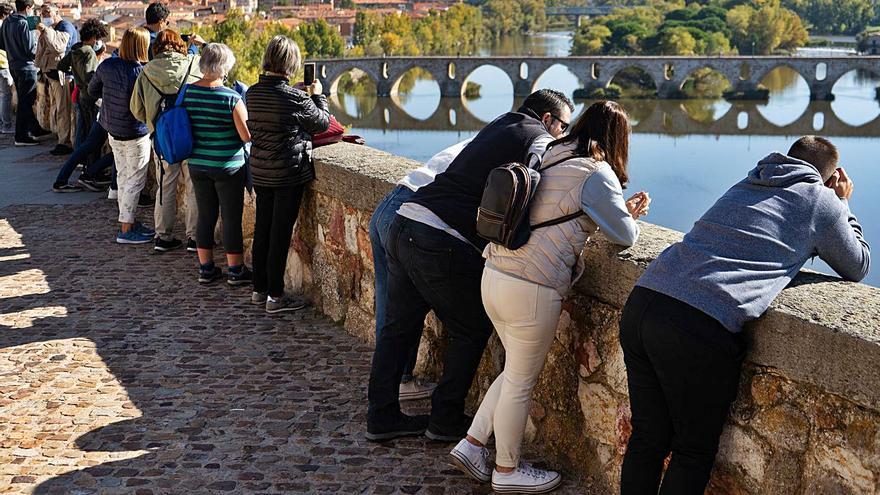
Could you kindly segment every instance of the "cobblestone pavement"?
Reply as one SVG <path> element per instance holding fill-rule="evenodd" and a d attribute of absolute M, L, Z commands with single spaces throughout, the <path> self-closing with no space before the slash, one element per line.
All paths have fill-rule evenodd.
<path fill-rule="evenodd" d="M 119 246 L 113 243 L 115 206 L 104 199 L 81 206 L 12 206 L 0 209 L 0 493 L 123 494 L 269 493 L 488 494 L 488 487 L 467 480 L 444 462 L 449 446 L 415 438 L 380 446 L 363 441 L 366 387 L 371 348 L 311 311 L 272 317 L 249 304 L 249 291 L 220 284 L 204 288 L 195 283 L 195 258 L 181 251 L 158 255 L 147 247 Z M 557 493 L 581 493 L 583 489 L 568 487 Z"/>

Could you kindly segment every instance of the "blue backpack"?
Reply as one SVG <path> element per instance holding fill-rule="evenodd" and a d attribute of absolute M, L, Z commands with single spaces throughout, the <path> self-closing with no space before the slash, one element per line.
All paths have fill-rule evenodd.
<path fill-rule="evenodd" d="M 187 159 L 192 155 L 193 147 L 193 139 L 190 119 L 187 111 L 182 104 L 189 84 L 185 84 L 180 90 L 173 105 L 163 111 L 155 121 L 154 144 L 155 150 L 159 158 L 170 164 L 179 163 Z"/>

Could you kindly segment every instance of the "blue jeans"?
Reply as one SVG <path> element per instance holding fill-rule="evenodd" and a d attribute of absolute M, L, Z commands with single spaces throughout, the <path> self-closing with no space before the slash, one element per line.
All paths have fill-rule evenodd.
<path fill-rule="evenodd" d="M 16 89 L 18 100 L 18 105 L 15 123 L 15 140 L 20 141 L 26 140 L 31 137 L 31 133 L 40 130 L 40 126 L 37 122 L 33 107 L 36 101 L 37 93 L 37 70 L 35 69 L 23 69 L 11 71 Z"/>
<path fill-rule="evenodd" d="M 9 69 L 0 69 L 0 129 L 5 130 L 13 129 L 12 128 L 14 124 L 12 113 L 12 89 L 6 80 L 9 73 Z"/>
<path fill-rule="evenodd" d="M 67 183 L 79 163 L 83 163 L 90 156 L 100 152 L 107 139 L 108 134 L 99 123 L 93 122 L 91 129 L 83 142 L 74 151 L 63 165 L 55 181 L 56 184 Z M 86 177 L 94 178 L 104 169 L 114 165 L 112 152 L 102 157 L 89 165 L 82 174 Z M 115 182 L 115 166 L 114 168 L 114 184 Z"/>
<path fill-rule="evenodd" d="M 375 304 L 376 338 L 378 342 L 380 330 L 386 323 L 386 314 L 388 301 L 387 290 L 388 273 L 385 244 L 390 226 L 395 217 L 398 210 L 403 203 L 407 202 L 414 193 L 409 188 L 402 186 L 397 186 L 378 204 L 370 220 L 369 229 L 375 275 Z M 411 380 L 416 362 L 418 351 L 418 342 L 415 347 L 409 351 L 409 357 L 404 367 L 403 381 Z"/>

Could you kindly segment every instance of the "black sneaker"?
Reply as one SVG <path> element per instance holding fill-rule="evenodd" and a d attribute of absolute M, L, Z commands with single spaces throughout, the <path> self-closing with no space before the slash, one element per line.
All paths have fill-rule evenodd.
<path fill-rule="evenodd" d="M 221 269 L 215 265 L 211 270 L 204 270 L 200 268 L 199 273 L 198 281 L 202 284 L 209 284 L 221 278 L 223 274 Z"/>
<path fill-rule="evenodd" d="M 304 308 L 308 305 L 308 301 L 301 297 L 285 295 L 276 299 L 269 296 L 266 297 L 265 302 L 266 311 L 271 314 L 276 313 L 294 311 L 300 310 Z"/>
<path fill-rule="evenodd" d="M 365 436 L 368 441 L 375 442 L 387 441 L 395 438 L 411 436 L 419 436 L 425 433 L 428 423 L 429 416 L 425 415 L 411 416 L 401 413 L 397 420 L 392 422 L 381 425 L 370 424 L 368 420 L 367 432 Z"/>
<path fill-rule="evenodd" d="M 154 250 L 161 253 L 166 252 L 177 249 L 183 246 L 183 242 L 178 239 L 173 238 L 169 240 L 164 240 L 158 237 L 154 240 Z"/>
<path fill-rule="evenodd" d="M 151 195 L 141 192 L 138 201 L 138 208 L 150 207 L 154 205 L 154 200 L 149 196 Z"/>
<path fill-rule="evenodd" d="M 22 139 L 15 139 L 14 145 L 19 147 L 28 146 L 35 146 L 39 144 L 39 141 L 29 136 Z"/>
<path fill-rule="evenodd" d="M 192 238 L 188 238 L 186 245 L 186 251 L 192 253 L 198 253 L 196 241 Z"/>
<path fill-rule="evenodd" d="M 40 138 L 51 135 L 52 131 L 42 128 L 37 129 L 39 130 L 33 131 L 29 134 L 34 138 Z"/>
<path fill-rule="evenodd" d="M 430 440 L 445 442 L 457 442 L 466 436 L 472 422 L 473 417 L 464 414 L 452 425 L 439 425 L 435 423 L 431 423 L 427 428 L 425 434 Z"/>
<path fill-rule="evenodd" d="M 107 186 L 100 186 L 94 179 L 80 177 L 77 181 L 76 184 L 81 187 L 90 191 L 95 192 L 101 192 L 105 190 Z"/>
<path fill-rule="evenodd" d="M 59 144 L 50 151 L 50 155 L 57 156 L 61 156 L 71 154 L 74 150 L 72 148 L 66 145 Z"/>
<path fill-rule="evenodd" d="M 66 193 L 81 192 L 82 188 L 78 186 L 65 183 L 56 183 L 52 185 L 52 190 L 57 193 Z"/>
<path fill-rule="evenodd" d="M 100 176 L 89 179 L 91 182 L 101 187 L 106 188 L 112 183 L 112 175 L 102 175 Z"/>
<path fill-rule="evenodd" d="M 236 286 L 247 285 L 252 283 L 252 271 L 245 265 L 241 265 L 241 269 L 237 272 L 233 272 L 232 270 L 227 270 L 227 283 L 232 286 Z"/>

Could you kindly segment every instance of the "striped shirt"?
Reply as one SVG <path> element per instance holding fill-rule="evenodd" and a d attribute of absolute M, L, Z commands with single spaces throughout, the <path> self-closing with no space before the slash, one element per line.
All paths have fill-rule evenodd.
<path fill-rule="evenodd" d="M 215 172 L 220 171 L 231 174 L 235 172 L 244 165 L 244 147 L 233 120 L 233 109 L 242 98 L 237 92 L 223 86 L 209 87 L 189 85 L 183 101 L 191 122 L 193 139 L 193 152 L 188 161 L 190 169 L 206 172 Z"/>

